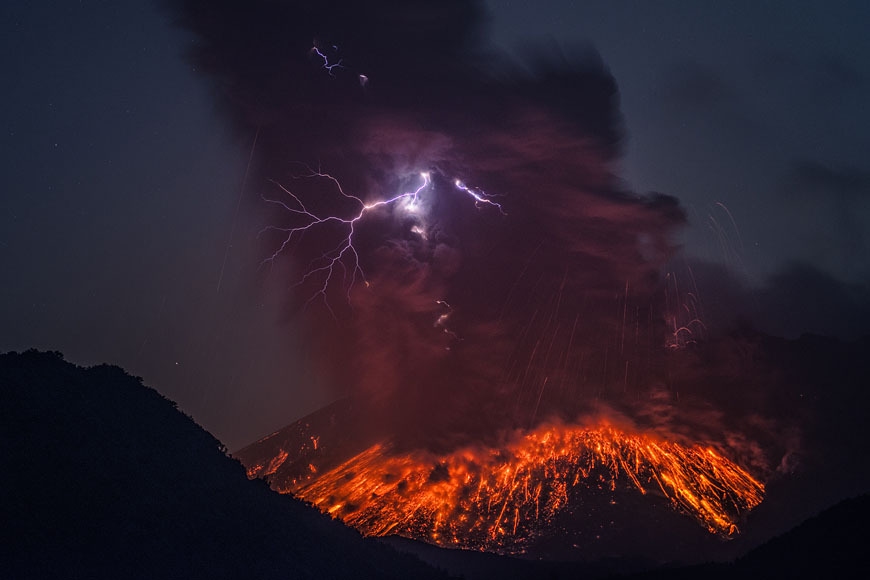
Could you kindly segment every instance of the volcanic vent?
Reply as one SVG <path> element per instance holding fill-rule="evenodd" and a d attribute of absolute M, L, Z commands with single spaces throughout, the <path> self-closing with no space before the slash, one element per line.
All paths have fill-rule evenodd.
<path fill-rule="evenodd" d="M 523 553 L 540 538 L 552 533 L 553 524 L 564 512 L 601 501 L 614 502 L 630 493 L 648 495 L 697 521 L 710 532 L 726 537 L 736 532 L 739 519 L 762 500 L 764 485 L 710 446 L 678 444 L 650 434 L 633 433 L 603 421 L 587 425 L 543 424 L 534 429 L 507 435 L 502 446 L 468 445 L 443 454 L 422 450 L 405 450 L 391 441 L 362 437 L 336 438 L 338 424 L 344 432 L 354 406 L 344 400 L 291 425 L 236 453 L 251 477 L 265 477 L 276 491 L 294 494 L 370 536 L 395 534 L 440 545 L 509 553 Z"/>
<path fill-rule="evenodd" d="M 616 82 L 595 51 L 533 51 L 520 63 L 487 42 L 484 3 L 465 0 L 379 0 L 363 3 L 306 3 L 257 0 L 203 9 L 201 1 L 176 0 L 178 18 L 197 38 L 191 52 L 199 70 L 213 77 L 219 107 L 251 145 L 246 195 L 272 210 L 261 233 L 263 271 L 287 288 L 288 316 L 304 336 L 305 359 L 319 380 L 343 400 L 237 453 L 252 477 L 265 476 L 276 490 L 300 496 L 368 534 L 399 534 L 441 544 L 517 553 L 576 510 L 595 501 L 664 504 L 697 520 L 699 529 L 728 536 L 763 495 L 755 465 L 730 452 L 745 440 L 731 404 L 686 404 L 711 384 L 707 376 L 676 389 L 670 352 L 690 344 L 696 324 L 675 315 L 687 300 L 678 293 L 665 299 L 663 279 L 676 252 L 675 234 L 687 219 L 677 200 L 663 193 L 634 193 L 617 175 L 624 136 Z"/>

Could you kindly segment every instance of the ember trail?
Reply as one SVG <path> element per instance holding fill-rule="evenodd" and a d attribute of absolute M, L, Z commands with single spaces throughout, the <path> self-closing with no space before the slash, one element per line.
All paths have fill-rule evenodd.
<path fill-rule="evenodd" d="M 736 533 L 739 518 L 761 502 L 765 485 L 709 446 L 687 446 L 643 434 L 629 433 L 608 425 L 587 427 L 553 425 L 536 428 L 501 448 L 463 448 L 441 456 L 422 451 L 395 453 L 387 442 L 375 444 L 341 464 L 322 473 L 311 463 L 308 475 L 276 485 L 278 491 L 297 495 L 370 536 L 396 534 L 441 545 L 519 553 L 524 542 L 573 501 L 583 501 L 574 491 L 632 489 L 665 497 L 676 510 L 691 516 L 712 533 L 726 537 Z M 262 477 L 275 472 L 289 455 L 283 451 L 268 465 L 249 465 L 249 477 Z"/>

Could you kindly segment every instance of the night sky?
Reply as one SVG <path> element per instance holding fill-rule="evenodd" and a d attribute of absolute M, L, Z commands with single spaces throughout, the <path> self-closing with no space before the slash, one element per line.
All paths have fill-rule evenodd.
<path fill-rule="evenodd" d="M 323 168 L 350 174 L 372 149 L 372 127 L 418 144 L 431 134 L 402 125 L 422 102 L 432 126 L 455 128 L 457 156 L 441 163 L 489 181 L 512 219 L 523 206 L 538 220 L 570 220 L 572 213 L 547 214 L 555 206 L 511 191 L 497 160 L 519 158 L 519 142 L 492 120 L 468 126 L 452 107 L 479 118 L 492 85 L 516 97 L 499 105 L 561 116 L 606 143 L 614 126 L 621 132 L 608 151 L 594 153 L 610 163 L 616 182 L 587 171 L 583 178 L 612 195 L 594 207 L 610 221 L 617 205 L 657 256 L 643 266 L 682 275 L 691 268 L 710 315 L 711 333 L 744 316 L 765 331 L 793 337 L 809 331 L 851 339 L 869 330 L 870 241 L 870 130 L 870 45 L 865 38 L 870 9 L 862 2 L 731 2 L 714 5 L 679 2 L 490 2 L 478 28 L 444 19 L 444 51 L 433 40 L 414 48 L 415 30 L 354 29 L 360 47 L 371 33 L 382 39 L 365 55 L 376 72 L 391 48 L 404 53 L 388 64 L 413 67 L 419 55 L 432 69 L 371 75 L 371 92 L 388 85 L 397 92 L 375 95 L 376 113 L 345 134 L 342 122 L 369 105 L 345 96 L 331 96 L 339 114 L 307 153 L 303 131 L 282 142 L 281 131 L 304 115 L 292 107 L 345 85 L 339 69 L 334 83 L 307 52 L 318 32 L 300 29 L 321 13 L 311 8 L 297 21 L 242 19 L 227 43 L 196 54 L 198 40 L 208 35 L 208 21 L 176 27 L 183 1 L 159 9 L 136 2 L 8 3 L 3 6 L 0 60 L 5 70 L 2 193 L 0 200 L 0 350 L 52 349 L 78 364 L 117 363 L 174 401 L 233 450 L 330 402 L 337 396 L 336 375 L 320 372 L 325 358 L 342 367 L 349 342 L 329 351 L 332 332 L 318 329 L 342 321 L 299 311 L 298 268 L 289 255 L 263 265 L 274 237 L 258 233 L 269 226 L 289 227 L 266 198 L 277 192 L 269 178 L 285 183 L 309 164 L 341 158 L 328 144 L 360 134 L 365 145 L 346 153 L 351 162 Z M 513 54 L 518 62 L 563 60 L 568 81 L 592 73 L 606 94 L 609 71 L 620 116 L 607 120 L 595 115 L 615 112 L 596 100 L 547 101 L 547 95 L 574 95 L 563 87 L 550 93 L 540 77 L 502 69 L 499 83 L 469 87 L 471 70 L 454 64 L 482 46 L 490 53 Z M 519 129 L 546 144 L 563 143 L 570 158 L 582 131 L 538 121 L 532 112 Z M 265 47 L 278 43 L 288 51 L 245 65 L 243 50 L 226 64 L 206 58 L 241 45 L 261 33 Z M 610 283 L 647 279 L 645 269 L 634 266 L 596 281 L 605 295 Z M 244 81 L 274 90 L 275 101 L 245 91 Z M 582 247 L 585 256 L 623 241 L 606 239 Z M 393 259 L 373 250 L 375 278 Z M 466 338 L 485 331 L 485 323 L 473 319 L 464 326 Z M 479 212 L 496 240 L 501 218 Z M 435 252 L 432 264 L 452 273 L 451 258 Z M 307 77 L 302 91 L 286 80 L 300 70 Z M 456 226 L 464 235 L 480 226 L 468 218 Z M 454 288 L 458 304 L 475 305 L 475 299 Z M 355 328 L 378 322 L 350 313 Z M 626 192 L 665 194 L 641 202 Z M 557 228 L 552 239 L 578 242 Z M 539 154 L 569 164 L 548 148 Z M 534 64 L 511 65 L 522 71 L 536 70 Z M 446 283 L 419 295 L 452 289 Z M 580 287 L 589 281 L 580 276 L 568 282 Z M 535 231 L 529 218 L 518 231 Z M 662 249 L 669 239 L 683 248 Z M 434 137 L 433 155 L 444 153 Z M 284 97 L 292 113 L 280 113 Z M 214 14 L 233 3 L 218 2 Z"/>

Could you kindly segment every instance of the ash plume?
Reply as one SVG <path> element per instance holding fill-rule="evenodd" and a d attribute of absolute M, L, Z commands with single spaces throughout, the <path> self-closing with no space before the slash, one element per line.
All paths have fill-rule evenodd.
<path fill-rule="evenodd" d="M 195 35 L 189 58 L 209 78 L 219 107 L 241 139 L 256 139 L 250 198 L 272 200 L 271 228 L 262 235 L 265 257 L 284 247 L 269 263 L 291 263 L 287 299 L 308 324 L 314 358 L 340 391 L 366 401 L 371 425 L 411 446 L 447 449 L 473 441 L 496 441 L 505 433 L 551 420 L 572 420 L 607 408 L 643 425 L 679 432 L 680 425 L 707 424 L 702 405 L 677 407 L 668 379 L 666 305 L 662 269 L 677 249 L 671 237 L 687 221 L 678 201 L 669 195 L 629 192 L 615 173 L 623 135 L 616 82 L 594 51 L 536 50 L 525 63 L 513 62 L 487 43 L 483 4 L 465 1 L 381 0 L 368 3 L 165 0 L 175 20 Z M 406 215 L 393 206 L 379 208 L 353 226 L 353 248 L 332 271 L 318 269 L 335 244 L 335 223 L 288 237 L 298 216 L 351 215 L 367 204 L 417 187 L 422 173 L 430 176 L 422 216 Z M 481 204 L 468 190 L 495 203 Z"/>

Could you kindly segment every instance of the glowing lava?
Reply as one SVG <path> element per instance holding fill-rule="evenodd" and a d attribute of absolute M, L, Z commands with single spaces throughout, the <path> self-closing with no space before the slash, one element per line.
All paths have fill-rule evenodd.
<path fill-rule="evenodd" d="M 728 536 L 737 532 L 737 523 L 743 514 L 761 502 L 765 486 L 740 467 L 709 446 L 686 446 L 649 435 L 628 433 L 608 425 L 591 427 L 549 425 L 531 431 L 500 448 L 465 448 L 440 456 L 421 451 L 397 452 L 387 443 L 376 444 L 339 465 L 320 473 L 312 463 L 308 475 L 276 486 L 279 492 L 294 494 L 370 536 L 396 534 L 438 544 L 496 551 L 522 551 L 522 544 L 573 502 L 582 502 L 584 490 L 632 489 L 665 497 L 674 508 L 693 517 L 712 533 Z M 279 467 L 273 460 L 270 465 L 250 466 L 250 477 L 269 475 Z"/>

